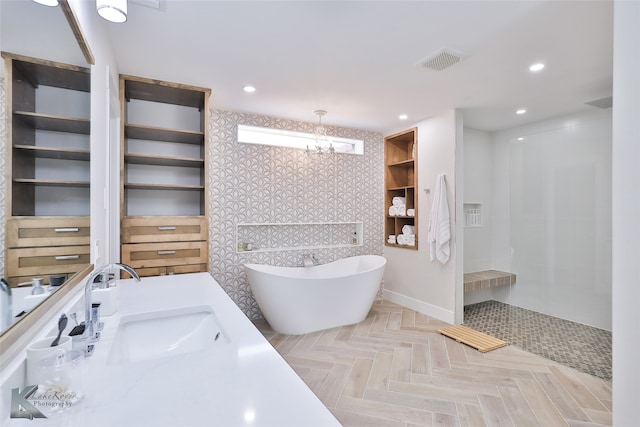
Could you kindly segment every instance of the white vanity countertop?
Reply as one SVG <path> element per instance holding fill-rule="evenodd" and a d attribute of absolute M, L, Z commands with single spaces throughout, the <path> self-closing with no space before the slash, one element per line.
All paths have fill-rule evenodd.
<path fill-rule="evenodd" d="M 102 318 L 105 324 L 101 340 L 97 343 L 93 356 L 85 359 L 83 382 L 84 399 L 69 409 L 48 419 L 25 420 L 13 419 L 10 425 L 47 426 L 83 426 L 90 427 L 113 426 L 149 427 L 166 426 L 178 427 L 213 426 L 225 427 L 250 426 L 286 427 L 341 426 L 336 419 L 246 317 L 208 273 L 143 278 L 139 283 L 129 280 L 119 281 L 119 309 L 114 315 Z M 126 315 L 204 305 L 211 306 L 229 343 L 196 352 L 116 366 L 108 365 L 107 361 L 120 319 Z"/>

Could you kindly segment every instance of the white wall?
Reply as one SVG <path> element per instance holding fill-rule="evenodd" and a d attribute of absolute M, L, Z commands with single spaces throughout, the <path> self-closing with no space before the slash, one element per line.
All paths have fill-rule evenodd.
<path fill-rule="evenodd" d="M 493 268 L 493 253 L 492 249 L 493 241 L 492 225 L 493 221 L 493 185 L 494 161 L 492 133 L 473 129 L 465 128 L 463 145 L 464 153 L 464 161 L 463 172 L 464 186 L 463 203 L 481 203 L 482 227 L 464 227 L 464 273 L 486 270 Z"/>
<path fill-rule="evenodd" d="M 615 400 L 613 407 L 613 424 L 617 426 L 630 426 L 638 424 L 638 397 L 640 393 L 640 366 L 637 361 L 640 350 L 638 335 L 640 324 L 640 311 L 637 306 L 640 299 L 640 287 L 638 281 L 640 270 L 638 243 L 640 239 L 640 191 L 637 186 L 640 181 L 640 169 L 638 165 L 640 154 L 640 58 L 637 51 L 640 44 L 640 2 L 616 1 L 614 5 L 614 60 L 613 121 L 613 151 L 612 162 L 613 178 L 612 189 L 613 259 L 612 278 L 613 298 L 612 302 L 613 320 L 613 395 Z"/>
<path fill-rule="evenodd" d="M 461 287 L 456 274 L 457 255 L 456 250 L 456 166 L 456 139 L 460 137 L 460 117 L 457 111 L 451 110 L 416 124 L 418 131 L 418 212 L 418 237 L 419 247 L 417 251 L 384 246 L 383 254 L 388 260 L 384 277 L 384 297 L 391 301 L 450 323 L 455 323 L 457 286 Z M 446 174 L 448 197 L 452 228 L 451 256 L 447 264 L 429 261 L 429 247 L 427 240 L 429 217 L 438 175 Z M 424 193 L 426 189 L 430 190 L 429 194 Z"/>
<path fill-rule="evenodd" d="M 119 213 L 118 206 L 109 206 L 107 194 L 117 190 L 119 186 L 112 186 L 113 182 L 118 183 L 119 173 L 112 171 L 105 159 L 109 159 L 111 154 L 109 133 L 110 123 L 110 103 L 109 86 L 112 81 L 118 81 L 118 71 L 113 52 L 106 29 L 106 22 L 96 14 L 94 3 L 80 0 L 70 0 L 70 5 L 79 23 L 95 59 L 95 65 L 91 65 L 91 151 L 92 155 L 91 168 L 91 219 L 90 223 L 92 240 L 91 249 L 91 259 L 94 264 L 101 265 L 109 262 L 107 255 L 110 251 L 109 231 L 110 223 L 109 218 Z"/>
<path fill-rule="evenodd" d="M 5 152 L 6 154 L 6 141 L 7 137 L 6 132 L 6 93 L 5 78 L 0 76 L 0 153 L 3 153 L 0 157 L 0 273 L 0 277 L 4 277 L 5 269 L 5 237 L 6 215 L 6 194 L 5 190 L 6 186 L 5 177 L 7 162 Z M 4 69 L 4 60 L 0 60 L 0 67 Z"/>

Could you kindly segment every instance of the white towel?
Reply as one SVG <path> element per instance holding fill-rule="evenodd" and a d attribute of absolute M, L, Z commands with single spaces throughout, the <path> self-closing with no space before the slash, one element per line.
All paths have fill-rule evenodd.
<path fill-rule="evenodd" d="M 406 211 L 406 215 L 410 217 L 414 217 L 415 215 L 415 209 L 407 209 Z"/>
<path fill-rule="evenodd" d="M 415 235 L 401 234 L 397 236 L 397 243 L 402 245 L 415 246 Z"/>
<path fill-rule="evenodd" d="M 428 231 L 428 240 L 430 247 L 430 261 L 437 259 L 443 264 L 448 262 L 450 255 L 450 249 L 449 242 L 451 237 L 450 226 L 450 216 L 447 199 L 447 188 L 444 174 L 438 175 L 438 178 L 431 210 Z"/>
<path fill-rule="evenodd" d="M 390 217 L 391 216 L 405 216 L 406 214 L 406 206 L 402 205 L 397 205 L 399 206 L 390 206 L 388 212 Z"/>
<path fill-rule="evenodd" d="M 404 225 L 402 229 L 402 233 L 405 235 L 414 235 L 414 226 L 412 225 L 407 225 L 409 224 L 405 225 Z"/>
<path fill-rule="evenodd" d="M 406 205 L 406 201 L 405 197 L 393 197 L 392 201 L 392 205 L 395 206 L 397 206 Z"/>
<path fill-rule="evenodd" d="M 396 244 L 397 240 L 396 242 L 396 236 L 394 235 L 389 235 L 388 238 L 388 243 L 395 244 Z"/>

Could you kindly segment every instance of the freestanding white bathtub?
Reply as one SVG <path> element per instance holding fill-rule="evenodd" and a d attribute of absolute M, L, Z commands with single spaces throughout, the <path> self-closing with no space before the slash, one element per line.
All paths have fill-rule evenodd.
<path fill-rule="evenodd" d="M 376 255 L 364 255 L 345 258 L 326 264 L 308 267 L 283 267 L 258 264 L 245 264 L 245 269 L 249 283 L 260 309 L 274 331 L 282 334 L 293 335 L 304 334 L 330 328 L 358 323 L 365 319 L 376 297 L 383 275 L 386 259 Z"/>

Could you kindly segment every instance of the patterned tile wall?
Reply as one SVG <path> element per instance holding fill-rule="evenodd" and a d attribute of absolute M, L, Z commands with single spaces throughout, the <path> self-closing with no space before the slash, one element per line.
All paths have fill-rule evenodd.
<path fill-rule="evenodd" d="M 299 266 L 305 254 L 313 252 L 322 264 L 349 256 L 364 254 L 383 254 L 383 135 L 373 132 L 339 127 L 327 126 L 327 134 L 364 140 L 364 156 L 339 154 L 324 160 L 314 160 L 307 157 L 303 150 L 237 143 L 237 125 L 241 124 L 313 133 L 314 123 L 246 113 L 212 110 L 209 126 L 210 142 L 208 157 L 209 171 L 207 186 L 209 194 L 210 250 L 210 272 L 244 313 L 251 319 L 263 317 L 252 295 L 243 268 L 243 263 L 258 263 L 286 266 Z M 236 252 L 236 223 L 296 223 L 363 222 L 362 246 L 262 252 Z M 307 233 L 310 242 L 336 242 L 336 227 L 312 227 L 302 233 L 298 227 L 292 227 L 291 234 Z M 350 228 L 344 228 L 346 242 L 350 236 Z M 292 237 L 290 241 L 299 243 L 301 239 Z"/>
<path fill-rule="evenodd" d="M 5 265 L 4 267 L 5 253 L 5 205 L 6 207 L 5 190 L 6 150 L 6 95 L 5 78 L 0 76 L 0 162 L 0 277 L 4 277 Z"/>
<path fill-rule="evenodd" d="M 301 247 L 311 247 L 345 245 L 350 245 L 354 231 L 359 241 L 359 232 L 355 223 L 339 223 L 335 224 L 299 224 L 258 226 L 241 224 L 237 230 L 237 239 L 238 245 L 244 248 L 248 242 L 255 248 L 264 250 L 269 249 Z"/>

